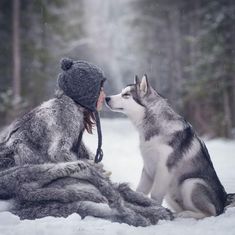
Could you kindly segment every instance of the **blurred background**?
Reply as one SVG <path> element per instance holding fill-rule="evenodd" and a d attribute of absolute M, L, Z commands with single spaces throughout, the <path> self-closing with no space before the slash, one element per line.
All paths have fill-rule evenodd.
<path fill-rule="evenodd" d="M 108 79 L 106 83 L 106 94 L 112 94 L 118 92 L 126 85 L 132 83 L 136 73 L 141 77 L 145 72 L 155 89 L 168 99 L 174 109 L 191 122 L 199 133 L 210 138 L 219 137 L 233 138 L 235 134 L 235 0 L 94 0 L 0 0 L 0 127 L 7 125 L 15 118 L 53 96 L 56 86 L 57 75 L 60 71 L 59 64 L 61 57 L 68 57 L 90 61 L 100 66 L 105 72 Z M 102 113 L 102 117 L 117 117 L 117 114 L 104 109 Z"/>

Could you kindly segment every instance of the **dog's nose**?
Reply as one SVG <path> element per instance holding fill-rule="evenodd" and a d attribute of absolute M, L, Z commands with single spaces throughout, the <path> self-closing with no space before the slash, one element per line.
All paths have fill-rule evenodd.
<path fill-rule="evenodd" d="M 111 99 L 110 97 L 106 97 L 105 100 L 107 104 Z"/>

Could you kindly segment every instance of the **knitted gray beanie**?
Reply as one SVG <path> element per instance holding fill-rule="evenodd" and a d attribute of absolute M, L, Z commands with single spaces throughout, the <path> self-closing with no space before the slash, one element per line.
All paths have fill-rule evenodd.
<path fill-rule="evenodd" d="M 68 58 L 63 58 L 61 61 L 61 67 L 63 71 L 59 74 L 57 82 L 60 89 L 62 89 L 64 93 L 72 99 L 78 104 L 93 112 L 94 112 L 95 116 L 98 136 L 98 145 L 95 160 L 96 164 L 102 160 L 103 154 L 101 147 L 102 145 L 102 136 L 99 115 L 96 108 L 97 103 L 99 96 L 102 83 L 106 79 L 102 70 L 96 66 L 88 62 L 84 61 L 74 61 Z"/>

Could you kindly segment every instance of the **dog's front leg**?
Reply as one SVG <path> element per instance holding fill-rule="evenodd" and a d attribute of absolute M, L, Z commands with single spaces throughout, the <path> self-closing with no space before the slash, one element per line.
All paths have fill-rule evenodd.
<path fill-rule="evenodd" d="M 169 188 L 171 178 L 169 173 L 167 169 L 163 169 L 165 170 L 157 170 L 155 176 L 153 184 L 151 191 L 151 198 L 155 200 L 159 205 L 161 205 L 165 196 L 166 195 Z"/>
<path fill-rule="evenodd" d="M 147 195 L 150 191 L 153 183 L 153 181 L 149 175 L 147 173 L 145 169 L 146 168 L 143 168 L 141 176 L 140 181 L 136 190 L 137 192 L 141 192 Z"/>

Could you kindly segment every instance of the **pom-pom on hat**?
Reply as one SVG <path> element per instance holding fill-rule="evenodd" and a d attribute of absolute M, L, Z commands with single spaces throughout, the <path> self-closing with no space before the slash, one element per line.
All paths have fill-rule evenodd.
<path fill-rule="evenodd" d="M 98 146 L 95 158 L 95 162 L 97 163 L 101 161 L 103 156 L 103 153 L 101 148 L 102 144 L 102 136 L 99 115 L 97 111 L 96 107 L 100 92 L 102 84 L 106 79 L 102 70 L 96 66 L 88 62 L 84 61 L 74 61 L 68 58 L 63 58 L 60 63 L 61 63 L 61 68 L 63 71 L 59 74 L 57 82 L 60 89 L 62 89 L 65 94 L 72 99 L 78 104 L 93 112 L 94 112 L 96 120 L 97 129 L 98 135 Z"/>

